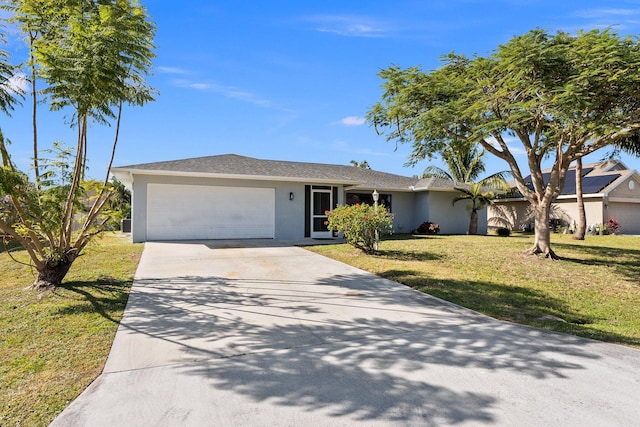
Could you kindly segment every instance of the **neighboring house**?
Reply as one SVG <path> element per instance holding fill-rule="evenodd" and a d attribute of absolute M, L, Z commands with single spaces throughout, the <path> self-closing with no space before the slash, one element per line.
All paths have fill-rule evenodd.
<path fill-rule="evenodd" d="M 640 234 L 640 176 L 637 171 L 628 169 L 624 164 L 618 161 L 583 165 L 583 191 L 587 225 L 589 227 L 606 224 L 609 218 L 615 219 L 620 225 L 622 234 Z M 512 230 L 524 230 L 533 228 L 533 216 L 528 202 L 517 193 L 513 198 L 500 199 L 488 209 L 489 228 L 506 227 Z M 552 207 L 550 227 L 573 227 L 578 218 L 575 181 L 575 167 L 571 167 L 568 172 L 563 190 Z M 543 177 L 546 183 L 551 170 L 544 170 Z M 530 175 L 524 180 L 532 188 Z"/>
<path fill-rule="evenodd" d="M 335 234 L 326 228 L 326 211 L 343 204 L 360 202 L 373 203 L 372 193 L 375 189 L 380 195 L 379 202 L 388 207 L 394 216 L 394 232 L 409 233 L 426 221 L 438 223 L 442 234 L 465 234 L 468 228 L 469 212 L 463 204 L 452 206 L 452 200 L 458 193 L 453 187 L 454 183 L 436 178 L 418 179 L 351 166 L 266 160 L 229 154 L 180 160 L 141 164 L 113 168 L 113 174 L 132 191 L 132 241 L 208 239 L 265 238 L 281 240 L 296 240 L 306 238 L 332 238 Z M 486 209 L 480 215 L 480 233 L 486 233 Z"/>

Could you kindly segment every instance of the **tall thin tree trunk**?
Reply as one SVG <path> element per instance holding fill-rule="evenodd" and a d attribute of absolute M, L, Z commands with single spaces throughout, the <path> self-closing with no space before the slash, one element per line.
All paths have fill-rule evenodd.
<path fill-rule="evenodd" d="M 472 208 L 471 214 L 469 227 L 468 231 L 469 235 L 475 235 L 477 234 L 478 224 L 478 214 L 476 210 Z"/>
<path fill-rule="evenodd" d="M 38 143 L 37 120 L 37 104 L 36 69 L 34 57 L 34 45 L 36 37 L 36 34 L 30 32 L 30 47 L 31 85 L 32 107 L 32 124 L 33 146 L 33 164 L 36 188 L 40 190 L 40 179 L 39 160 Z"/>
<path fill-rule="evenodd" d="M 573 235 L 573 239 L 578 240 L 584 240 L 586 232 L 586 215 L 583 196 L 582 173 L 583 172 L 582 157 L 577 157 L 576 162 L 575 180 L 576 190 L 577 203 L 578 207 L 578 222 L 576 228 Z"/>

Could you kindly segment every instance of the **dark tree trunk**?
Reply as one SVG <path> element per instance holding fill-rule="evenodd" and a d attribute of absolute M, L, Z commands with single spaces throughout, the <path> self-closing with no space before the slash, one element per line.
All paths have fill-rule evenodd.
<path fill-rule="evenodd" d="M 475 235 L 477 234 L 478 224 L 478 214 L 476 210 L 472 208 L 471 214 L 468 232 L 470 236 L 471 235 Z"/>
<path fill-rule="evenodd" d="M 75 258 L 75 257 L 68 255 L 59 260 L 47 260 L 43 268 L 38 270 L 38 275 L 32 286 L 35 289 L 54 289 L 60 286 L 64 278 L 68 272 Z"/>
<path fill-rule="evenodd" d="M 551 232 L 549 228 L 549 216 L 550 206 L 547 207 L 538 205 L 539 206 L 534 206 L 535 222 L 535 239 L 534 246 L 525 252 L 532 255 L 541 254 L 548 258 L 555 260 L 561 259 L 552 251 L 550 243 L 550 238 Z"/>
<path fill-rule="evenodd" d="M 582 158 L 578 157 L 576 160 L 576 170 L 575 175 L 576 193 L 578 209 L 578 222 L 575 231 L 574 229 L 573 239 L 578 240 L 584 240 L 586 232 L 586 215 L 583 196 L 582 175 Z"/>

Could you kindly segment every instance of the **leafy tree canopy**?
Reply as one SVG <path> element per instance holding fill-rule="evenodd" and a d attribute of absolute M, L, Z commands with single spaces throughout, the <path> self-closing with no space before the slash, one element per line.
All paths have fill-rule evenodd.
<path fill-rule="evenodd" d="M 154 45 L 155 25 L 138 0 L 13 0 L 0 3 L 6 19 L 20 30 L 29 49 L 27 60 L 21 64 L 21 72 L 27 76 L 31 96 L 34 181 L 15 167 L 7 148 L 9 144 L 0 131 L 0 195 L 4 197 L 0 210 L 0 231 L 8 235 L 27 251 L 31 263 L 38 274 L 33 286 L 54 288 L 60 284 L 74 261 L 94 237 L 108 227 L 113 210 L 108 207 L 115 190 L 109 183 L 110 170 L 118 140 L 123 105 L 141 106 L 152 100 L 156 90 L 147 85 L 146 76 L 151 73 Z M 59 143 L 53 143 L 53 151 L 41 150 L 39 143 L 37 106 L 44 103 L 53 111 L 64 110 L 71 126 L 77 129 L 77 139 L 70 149 Z M 103 183 L 86 181 L 85 176 L 89 143 L 89 126 L 92 122 L 114 126 L 111 155 Z M 0 51 L 0 110 L 8 113 L 17 102 L 15 94 L 6 83 L 15 77 L 17 66 L 11 65 L 5 52 Z"/>
<path fill-rule="evenodd" d="M 500 46 L 489 56 L 470 57 L 453 53 L 443 56 L 443 67 L 427 73 L 416 67 L 404 69 L 392 66 L 378 73 L 384 81 L 382 100 L 372 107 L 367 116 L 369 122 L 393 141 L 413 144 L 409 164 L 440 154 L 458 140 L 479 143 L 483 149 L 507 162 L 519 191 L 527 198 L 535 212 L 536 228 L 536 241 L 530 252 L 556 257 L 550 247 L 548 223 L 550 206 L 560 192 L 571 162 L 604 147 L 620 146 L 628 151 L 638 147 L 640 124 L 640 45 L 636 36 L 622 37 L 612 30 L 550 34 L 537 28 Z M 541 164 L 546 157 L 554 161 L 549 179 L 543 179 Z M 526 153 L 526 164 L 521 165 L 516 158 L 518 151 Z M 532 189 L 523 182 L 528 170 L 532 178 Z M 522 144 L 517 152 L 513 145 L 518 143 Z"/>

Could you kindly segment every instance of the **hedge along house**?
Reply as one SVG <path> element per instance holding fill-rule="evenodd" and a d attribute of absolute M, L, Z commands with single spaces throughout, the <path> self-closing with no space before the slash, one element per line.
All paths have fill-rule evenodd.
<path fill-rule="evenodd" d="M 326 212 L 338 205 L 357 202 L 373 204 L 372 194 L 375 189 L 379 194 L 379 203 L 384 205 L 394 214 L 394 232 L 409 233 L 425 221 L 438 222 L 442 234 L 462 234 L 467 232 L 470 214 L 462 202 L 452 206 L 452 199 L 458 194 L 452 182 L 435 178 L 419 179 L 350 166 L 255 159 L 233 154 L 213 156 L 133 165 L 113 168 L 113 174 L 132 191 L 132 238 L 134 242 L 163 240 L 240 239 L 258 238 L 282 240 L 298 240 L 306 238 L 334 238 L 334 233 L 325 226 Z M 486 210 L 480 214 L 480 233 L 486 233 Z"/>
<path fill-rule="evenodd" d="M 620 225 L 622 234 L 640 234 L 640 176 L 637 171 L 628 169 L 624 164 L 618 161 L 607 162 L 584 165 L 582 173 L 583 179 L 583 195 L 587 228 L 606 224 L 609 218 L 615 219 Z M 506 227 L 512 230 L 525 230 L 533 227 L 533 215 L 528 202 L 517 193 L 514 197 L 497 200 L 488 210 L 488 222 L 490 228 Z M 563 190 L 552 206 L 550 228 L 571 228 L 578 219 L 578 210 L 576 194 L 575 177 L 576 170 L 574 166 L 568 171 Z M 551 170 L 544 170 L 542 179 L 547 180 Z M 525 181 L 532 188 L 530 177 L 526 177 Z"/>

